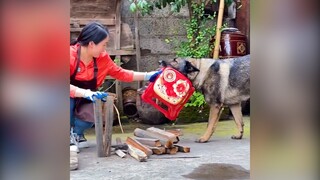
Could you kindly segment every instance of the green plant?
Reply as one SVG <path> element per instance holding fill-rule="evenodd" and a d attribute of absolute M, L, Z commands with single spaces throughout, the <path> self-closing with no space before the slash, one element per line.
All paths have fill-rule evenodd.
<path fill-rule="evenodd" d="M 187 32 L 187 41 L 180 42 L 178 49 L 176 51 L 176 55 L 180 57 L 187 57 L 200 58 L 209 57 L 210 53 L 214 45 L 210 42 L 215 33 L 216 29 L 216 25 L 211 25 L 208 23 L 212 22 L 216 15 L 217 14 L 204 16 L 205 10 L 204 12 L 205 2 L 199 4 L 195 3 L 191 3 L 191 9 L 192 11 L 190 19 L 185 25 Z"/>
<path fill-rule="evenodd" d="M 191 97 L 189 101 L 191 101 L 184 106 L 186 107 L 193 106 L 198 107 L 202 107 L 206 104 L 203 94 L 199 92 L 195 91 Z"/>
<path fill-rule="evenodd" d="M 129 0 L 130 4 L 131 3 L 129 8 L 131 12 L 133 12 L 140 11 L 142 15 L 149 14 L 154 10 L 154 8 L 162 9 L 167 7 L 168 6 L 170 7 L 170 11 L 173 12 L 180 12 L 181 8 L 188 4 L 193 3 L 199 4 L 203 3 L 208 4 L 209 2 L 216 3 L 217 0 L 156 0 L 152 1 L 142 0 Z M 225 0 L 226 7 L 227 6 L 229 6 L 232 2 L 234 0 Z"/>

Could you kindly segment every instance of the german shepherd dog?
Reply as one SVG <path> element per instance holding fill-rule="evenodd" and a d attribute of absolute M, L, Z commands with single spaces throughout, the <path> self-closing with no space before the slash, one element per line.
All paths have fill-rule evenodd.
<path fill-rule="evenodd" d="M 233 139 L 242 139 L 243 135 L 243 126 L 244 126 L 241 108 L 241 102 L 250 99 L 250 55 L 240 57 L 218 60 L 206 58 L 199 59 L 187 58 L 177 58 L 167 61 L 159 61 L 160 66 L 171 66 L 189 78 L 192 82 L 195 88 L 203 93 L 206 101 L 210 106 L 210 111 L 207 129 L 205 133 L 196 141 L 202 143 L 208 141 L 214 132 L 220 117 L 221 111 L 223 106 L 228 106 L 232 113 L 238 130 L 237 134 L 230 137 Z"/>

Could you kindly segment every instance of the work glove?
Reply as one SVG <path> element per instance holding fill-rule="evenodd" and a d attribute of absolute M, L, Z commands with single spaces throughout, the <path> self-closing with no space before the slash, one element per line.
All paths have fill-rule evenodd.
<path fill-rule="evenodd" d="M 94 91 L 87 90 L 84 94 L 84 98 L 85 98 L 92 101 L 93 102 L 95 102 L 94 98 L 95 96 L 98 100 L 99 99 L 103 101 L 107 101 L 105 99 L 106 96 L 107 98 L 108 94 L 104 92 Z"/>
<path fill-rule="evenodd" d="M 144 78 L 144 80 L 149 80 L 150 82 L 154 82 L 158 76 L 159 75 L 162 73 L 162 70 L 158 71 L 155 71 L 147 72 Z"/>

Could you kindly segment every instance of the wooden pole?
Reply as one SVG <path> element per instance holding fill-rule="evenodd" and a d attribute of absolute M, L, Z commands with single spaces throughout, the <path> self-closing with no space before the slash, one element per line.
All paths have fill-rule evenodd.
<path fill-rule="evenodd" d="M 95 126 L 96 141 L 97 145 L 97 153 L 98 157 L 105 157 L 105 155 L 103 147 L 103 128 L 102 115 L 102 111 L 101 100 L 99 100 L 95 98 L 94 108 Z"/>
<path fill-rule="evenodd" d="M 121 0 L 117 0 L 116 3 L 116 13 L 115 20 L 116 22 L 115 26 L 116 30 L 115 41 L 115 50 L 120 50 L 121 48 Z M 122 111 L 123 113 L 123 109 L 122 92 L 122 85 L 121 81 L 117 80 L 115 80 L 116 82 L 115 84 L 116 88 L 116 92 L 118 100 L 118 101 L 117 105 L 121 113 Z M 120 60 L 118 63 L 117 61 L 117 65 L 120 66 L 121 58 L 121 55 L 116 55 L 116 57 L 115 58 Z"/>
<path fill-rule="evenodd" d="M 113 109 L 114 98 L 113 96 L 109 96 L 106 98 L 107 100 L 105 103 L 106 106 L 105 111 L 105 124 L 104 139 L 103 137 L 104 143 L 104 148 L 105 156 L 107 156 L 107 157 L 111 155 L 111 151 L 112 135 L 113 120 L 114 116 L 114 107 Z"/>
<path fill-rule="evenodd" d="M 134 18 L 135 34 L 135 41 L 136 57 L 137 71 L 140 71 L 140 60 L 141 59 L 140 44 L 139 31 L 138 27 L 139 29 L 138 12 L 135 12 L 134 14 Z M 138 89 L 142 86 L 141 81 L 138 81 L 137 88 Z"/>
<path fill-rule="evenodd" d="M 216 37 L 213 56 L 214 59 L 218 59 L 219 57 L 220 42 L 221 36 L 221 31 L 220 31 L 222 24 L 224 8 L 224 0 L 220 0 L 219 7 L 218 16 L 217 25 L 216 34 L 215 38 Z"/>

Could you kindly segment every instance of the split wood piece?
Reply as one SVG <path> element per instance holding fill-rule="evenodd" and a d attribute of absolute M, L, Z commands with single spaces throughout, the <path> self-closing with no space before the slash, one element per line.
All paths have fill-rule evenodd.
<path fill-rule="evenodd" d="M 153 153 L 152 150 L 147 147 L 136 140 L 129 137 L 128 136 L 126 142 L 129 146 L 130 145 L 142 151 L 149 157 Z"/>
<path fill-rule="evenodd" d="M 178 151 L 178 147 L 174 147 L 172 148 L 166 148 L 166 153 L 169 154 L 176 154 Z"/>
<path fill-rule="evenodd" d="M 101 100 L 99 100 L 94 97 L 94 100 L 97 102 L 92 104 L 94 104 L 94 110 L 95 128 L 96 137 L 97 151 L 97 156 L 100 157 L 105 157 L 106 155 L 104 150 L 103 135 L 103 128 L 102 111 L 102 107 Z"/>
<path fill-rule="evenodd" d="M 140 162 L 144 162 L 147 161 L 147 155 L 142 151 L 130 145 L 128 145 L 128 151 L 131 156 Z"/>
<path fill-rule="evenodd" d="M 166 148 L 164 147 L 147 147 L 149 148 L 153 151 L 153 155 L 154 154 L 160 155 L 166 153 Z"/>
<path fill-rule="evenodd" d="M 161 145 L 161 143 L 159 139 L 148 138 L 144 138 L 136 137 L 134 139 L 145 145 L 152 147 L 160 147 Z"/>
<path fill-rule="evenodd" d="M 122 158 L 126 157 L 126 153 L 122 150 L 121 149 L 117 149 L 115 152 L 118 156 Z M 119 145 L 123 145 L 120 137 L 116 137 L 116 144 Z M 127 146 L 126 143 L 125 145 Z"/>
<path fill-rule="evenodd" d="M 138 137 L 145 138 L 152 138 L 159 139 L 162 145 L 163 145 L 167 148 L 169 148 L 173 147 L 173 142 L 167 137 L 163 135 L 152 132 L 146 131 L 139 128 L 136 128 L 134 131 L 134 135 Z"/>
<path fill-rule="evenodd" d="M 178 138 L 178 136 L 182 136 L 183 134 L 182 130 L 180 129 L 169 129 L 171 130 L 166 130 L 164 131 L 169 132 L 176 135 Z"/>
<path fill-rule="evenodd" d="M 174 146 L 177 147 L 179 152 L 189 153 L 190 151 L 190 147 L 186 146 L 183 146 L 175 144 Z"/>
<path fill-rule="evenodd" d="M 122 150 L 127 150 L 128 149 L 128 145 L 126 144 L 120 144 L 116 145 L 112 145 L 111 147 L 116 149 L 115 150 L 121 149 Z"/>
<path fill-rule="evenodd" d="M 177 143 L 179 141 L 176 135 L 172 133 L 168 132 L 158 128 L 152 127 L 145 129 L 150 132 L 152 132 L 158 134 L 159 134 L 166 137 L 174 143 Z"/>
<path fill-rule="evenodd" d="M 118 155 L 118 156 L 122 158 L 126 157 L 126 154 L 121 150 L 119 149 L 114 152 Z"/>
<path fill-rule="evenodd" d="M 70 171 L 78 169 L 78 155 L 76 151 L 70 151 Z"/>
<path fill-rule="evenodd" d="M 104 151 L 107 157 L 111 155 L 111 151 L 112 135 L 113 122 L 114 114 L 114 107 L 113 109 L 114 97 L 112 96 L 107 96 L 105 104 L 105 107 L 109 107 L 105 109 L 105 117 L 104 115 L 105 121 L 105 125 L 103 141 L 104 141 Z"/>

